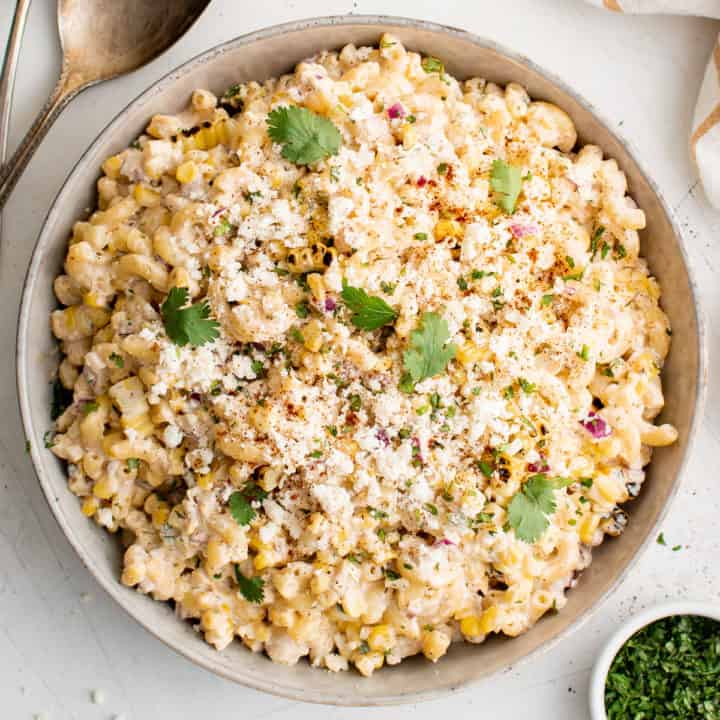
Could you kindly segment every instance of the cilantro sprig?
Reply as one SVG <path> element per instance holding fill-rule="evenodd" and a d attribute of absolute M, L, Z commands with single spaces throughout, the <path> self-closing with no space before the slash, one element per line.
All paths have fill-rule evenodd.
<path fill-rule="evenodd" d="M 497 205 L 508 214 L 513 214 L 516 208 L 517 201 L 522 188 L 523 177 L 520 168 L 507 163 L 501 159 L 496 159 L 492 165 L 490 181 L 491 186 L 495 194 L 494 198 Z"/>
<path fill-rule="evenodd" d="M 298 165 L 308 165 L 338 153 L 342 138 L 337 128 L 330 120 L 307 109 L 295 106 L 283 106 L 271 111 L 267 117 L 268 133 L 273 141 L 282 145 L 282 157 Z"/>
<path fill-rule="evenodd" d="M 380 297 L 368 295 L 364 289 L 353 287 L 344 282 L 341 297 L 344 303 L 352 311 L 351 322 L 358 328 L 370 331 L 391 323 L 397 318 L 397 312 Z"/>
<path fill-rule="evenodd" d="M 256 512 L 250 503 L 254 500 L 263 501 L 267 496 L 267 492 L 254 483 L 249 483 L 240 491 L 233 492 L 228 501 L 230 513 L 237 523 L 242 526 L 248 525 L 256 516 Z"/>
<path fill-rule="evenodd" d="M 444 371 L 450 361 L 456 356 L 457 345 L 448 342 L 450 335 L 447 321 L 439 315 L 433 312 L 428 312 L 423 314 L 419 324 L 410 334 L 410 347 L 403 354 L 403 362 L 405 370 L 400 386 L 403 391 L 412 392 L 415 385 L 425 379 L 439 374 Z"/>
<path fill-rule="evenodd" d="M 206 300 L 187 306 L 189 294 L 187 288 L 181 287 L 173 287 L 161 307 L 161 313 L 167 334 L 174 343 L 180 346 L 191 345 L 195 347 L 215 340 L 219 335 L 219 323 L 210 318 L 210 307 Z"/>
<path fill-rule="evenodd" d="M 548 478 L 543 472 L 530 477 L 521 489 L 513 497 L 508 507 L 508 522 L 519 539 L 528 543 L 535 543 L 549 525 L 549 518 L 556 510 L 555 490 L 563 488 L 573 483 L 574 479 L 564 478 Z"/>
<path fill-rule="evenodd" d="M 264 580 L 259 576 L 248 578 L 242 573 L 237 564 L 235 564 L 234 569 L 235 579 L 238 585 L 240 592 L 247 601 L 258 604 L 262 602 L 264 598 Z"/>

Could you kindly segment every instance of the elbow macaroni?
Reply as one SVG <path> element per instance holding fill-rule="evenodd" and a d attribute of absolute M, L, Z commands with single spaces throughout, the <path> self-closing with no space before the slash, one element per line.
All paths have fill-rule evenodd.
<path fill-rule="evenodd" d="M 623 171 L 596 146 L 579 149 L 572 118 L 551 103 L 532 101 L 521 86 L 458 81 L 385 34 L 378 48 L 347 48 L 302 62 L 290 76 L 234 86 L 221 101 L 207 90 L 196 90 L 183 113 L 155 116 L 137 143 L 104 161 L 95 214 L 74 226 L 63 273 L 53 286 L 63 308 L 52 313 L 52 331 L 61 342 L 60 382 L 74 393 L 73 403 L 58 420 L 53 452 L 68 462 L 69 488 L 82 499 L 82 513 L 121 536 L 126 546 L 121 582 L 159 600 L 174 600 L 179 616 L 197 622 L 207 641 L 221 650 L 237 636 L 252 650 L 289 665 L 306 656 L 314 666 L 340 671 L 352 665 L 364 675 L 419 652 L 435 663 L 458 638 L 481 644 L 490 633 L 521 634 L 551 609 L 564 607 L 566 592 L 606 534 L 619 535 L 628 519 L 618 505 L 637 493 L 652 448 L 675 442 L 675 428 L 651 423 L 664 405 L 659 371 L 669 348 L 669 324 L 658 303 L 659 288 L 637 253 L 645 216 L 628 195 Z M 331 118 L 344 140 L 338 154 L 306 168 L 285 161 L 266 133 L 266 116 L 274 107 L 298 104 Z M 444 373 L 420 382 L 412 395 L 397 390 L 408 336 L 427 310 L 443 314 L 458 352 Z M 507 523 L 507 507 L 530 474 L 568 476 L 547 530 L 533 545 L 521 542 Z M 209 303 L 221 337 L 198 347 L 174 345 L 165 332 L 159 307 L 176 285 Z M 353 327 L 339 297 L 343 280 L 387 301 L 399 314 L 394 327 L 369 333 Z M 515 215 L 504 215 L 493 201 L 489 174 L 497 157 L 522 168 L 522 191 Z M 247 514 L 241 525 L 229 499 L 251 488 Z M 239 586 L 242 576 L 262 588 L 257 603 Z M 587 427 L 600 422 L 608 429 L 594 437 Z"/>

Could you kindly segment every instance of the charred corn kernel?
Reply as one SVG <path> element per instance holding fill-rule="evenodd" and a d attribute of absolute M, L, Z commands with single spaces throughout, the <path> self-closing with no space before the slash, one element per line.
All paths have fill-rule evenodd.
<path fill-rule="evenodd" d="M 323 339 L 322 334 L 322 326 L 319 320 L 315 319 L 311 319 L 302 329 L 304 347 L 311 352 L 318 352 L 322 346 Z"/>
<path fill-rule="evenodd" d="M 125 585 L 130 587 L 134 586 L 143 581 L 146 575 L 146 570 L 144 566 L 140 565 L 131 565 L 124 568 L 121 578 L 121 582 Z"/>
<path fill-rule="evenodd" d="M 369 635 L 367 641 L 370 648 L 375 651 L 384 652 L 392 648 L 395 643 L 395 633 L 393 628 L 386 624 L 374 626 Z"/>
<path fill-rule="evenodd" d="M 118 481 L 112 479 L 107 475 L 96 482 L 93 487 L 93 493 L 95 497 L 106 500 L 110 499 L 118 490 Z"/>
<path fill-rule="evenodd" d="M 468 342 L 461 345 L 457 349 L 457 359 L 464 365 L 470 365 L 482 359 L 483 355 L 483 350 L 478 346 L 473 343 Z"/>
<path fill-rule="evenodd" d="M 212 488 L 214 480 L 215 473 L 211 471 L 208 473 L 196 476 L 196 480 L 198 487 L 204 490 L 208 490 Z"/>
<path fill-rule="evenodd" d="M 453 238 L 461 238 L 463 235 L 463 227 L 457 220 L 439 220 L 434 227 L 434 235 L 437 240 L 450 237 Z"/>
<path fill-rule="evenodd" d="M 103 172 L 109 177 L 116 180 L 119 176 L 123 161 L 120 155 L 114 155 L 106 159 L 102 166 Z"/>
<path fill-rule="evenodd" d="M 450 639 L 448 635 L 437 630 L 433 630 L 423 636 L 422 643 L 422 653 L 430 660 L 435 662 L 446 653 L 450 643 Z"/>
<path fill-rule="evenodd" d="M 469 616 L 462 619 L 460 623 L 460 629 L 463 635 L 470 637 L 476 637 L 482 634 L 480 618 L 476 616 Z"/>
<path fill-rule="evenodd" d="M 82 513 L 86 516 L 89 517 L 93 516 L 99 507 L 99 502 L 96 497 L 87 497 L 83 502 L 81 508 Z"/>
<path fill-rule="evenodd" d="M 140 184 L 136 184 L 133 191 L 133 196 L 137 203 L 143 207 L 153 207 L 159 205 L 161 201 L 161 197 L 159 193 L 146 185 Z"/>
<path fill-rule="evenodd" d="M 198 178 L 200 174 L 199 168 L 195 162 L 191 160 L 178 164 L 175 175 L 178 182 L 185 184 L 192 182 Z"/>
<path fill-rule="evenodd" d="M 410 124 L 403 125 L 402 134 L 402 141 L 404 148 L 408 149 L 414 146 L 417 140 L 417 132 L 414 126 Z"/>
<path fill-rule="evenodd" d="M 598 527 L 600 519 L 598 515 L 587 515 L 582 521 L 580 525 L 579 534 L 580 540 L 585 544 L 591 544 L 595 533 Z"/>
<path fill-rule="evenodd" d="M 484 611 L 480 617 L 479 624 L 479 629 L 482 634 L 486 634 L 493 631 L 496 626 L 498 614 L 498 610 L 496 606 L 491 606 Z"/>

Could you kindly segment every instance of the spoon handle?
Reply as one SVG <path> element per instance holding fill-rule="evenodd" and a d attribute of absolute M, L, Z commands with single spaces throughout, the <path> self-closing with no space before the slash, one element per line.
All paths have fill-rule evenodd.
<path fill-rule="evenodd" d="M 0 172 L 0 212 L 4 206 L 10 194 L 22 173 L 37 149 L 40 143 L 67 103 L 76 95 L 80 88 L 68 83 L 64 72 L 60 78 L 52 94 L 38 115 L 17 149 L 6 165 L 3 166 Z"/>
<path fill-rule="evenodd" d="M 21 47 L 22 38 L 30 6 L 30 0 L 18 0 L 15 9 L 0 76 L 0 169 L 6 158 L 12 100 L 16 73 Z M 0 235 L 2 231 L 2 218 L 0 214 Z"/>

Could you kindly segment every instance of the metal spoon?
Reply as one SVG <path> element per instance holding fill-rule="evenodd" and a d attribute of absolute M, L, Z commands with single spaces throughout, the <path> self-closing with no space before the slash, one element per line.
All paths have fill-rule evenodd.
<path fill-rule="evenodd" d="M 0 175 L 0 210 L 38 146 L 66 104 L 81 91 L 92 85 L 133 71 L 148 63 L 174 44 L 196 21 L 212 0 L 58 0 L 58 25 L 63 56 L 61 74 L 55 89 L 18 148 Z"/>

